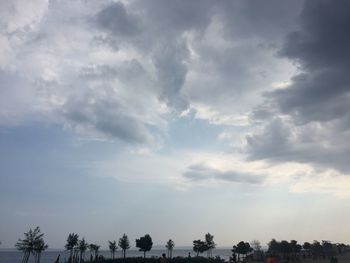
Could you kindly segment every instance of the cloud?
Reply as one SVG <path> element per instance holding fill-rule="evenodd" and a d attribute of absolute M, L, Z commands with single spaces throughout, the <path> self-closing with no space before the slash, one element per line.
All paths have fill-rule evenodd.
<path fill-rule="evenodd" d="M 140 31 L 140 26 L 136 16 L 132 14 L 128 13 L 128 12 L 123 3 L 119 2 L 116 2 L 109 5 L 100 11 L 95 17 L 97 26 L 104 30 L 106 30 L 116 37 L 132 37 Z"/>
<path fill-rule="evenodd" d="M 262 184 L 264 181 L 264 176 L 249 173 L 233 171 L 222 171 L 208 167 L 202 164 L 195 165 L 190 165 L 187 169 L 183 174 L 184 177 L 190 180 L 195 181 L 208 181 L 213 180 L 226 181 L 236 183 L 258 184 Z"/>
<path fill-rule="evenodd" d="M 303 163 L 308 163 L 319 169 L 334 169 L 345 174 L 349 173 L 349 168 L 346 158 L 349 154 L 349 123 L 350 109 L 349 100 L 350 92 L 349 65 L 349 52 L 348 48 L 350 39 L 345 32 L 350 25 L 350 20 L 347 14 L 350 10 L 350 5 L 348 1 L 340 1 L 335 4 L 331 1 L 306 1 L 300 17 L 299 28 L 288 34 L 280 51 L 279 55 L 297 63 L 300 71 L 291 80 L 289 85 L 265 93 L 266 102 L 253 110 L 252 119 L 260 124 L 247 138 L 247 153 L 249 158 L 256 160 L 263 159 L 272 162 L 280 162 L 293 161 Z"/>
<path fill-rule="evenodd" d="M 320 170 L 329 169 L 334 169 L 347 174 L 350 172 L 347 157 L 350 153 L 348 144 L 349 136 L 348 132 L 338 130 L 333 123 L 327 125 L 323 125 L 319 123 L 310 123 L 302 126 L 296 125 L 292 120 L 277 118 L 272 120 L 268 120 L 267 124 L 264 125 L 262 130 L 256 130 L 251 134 L 246 136 L 246 143 L 243 148 L 246 155 L 249 160 L 265 160 L 272 163 L 295 162 L 309 164 Z"/>
<path fill-rule="evenodd" d="M 1 31 L 7 34 L 26 33 L 36 30 L 37 27 L 41 20 L 44 16 L 47 10 L 48 6 L 48 0 L 35 0 L 30 2 L 23 0 L 15 0 L 13 1 L 1 1 L 0 6 L 0 25 Z"/>
<path fill-rule="evenodd" d="M 298 74 L 292 79 L 292 83 L 288 88 L 272 92 L 266 96 L 272 98 L 277 104 L 282 113 L 291 115 L 297 120 L 303 123 L 315 121 L 326 122 L 341 118 L 347 119 L 349 112 L 349 80 L 350 52 L 348 48 L 350 42 L 350 38 L 346 32 L 350 24 L 350 19 L 347 14 L 350 9 L 350 5 L 348 1 L 340 1 L 335 4 L 331 1 L 306 1 L 300 20 L 300 29 L 289 34 L 286 39 L 284 45 L 280 51 L 280 55 L 294 61 L 300 65 L 302 73 Z"/>
<path fill-rule="evenodd" d="M 255 91 L 260 87 L 268 86 L 271 81 L 281 81 L 265 70 L 270 67 L 271 72 L 277 70 L 282 76 L 289 66 L 273 57 L 273 51 L 262 35 L 252 26 L 255 20 L 240 16 L 230 19 L 225 12 L 233 12 L 238 15 L 243 9 L 252 14 L 258 12 L 243 1 L 239 4 L 230 5 L 225 2 L 197 1 L 172 1 L 168 3 L 156 0 L 151 1 L 111 2 L 91 1 L 87 2 L 55 1 L 49 3 L 45 1 L 34 1 L 31 5 L 24 1 L 16 1 L 11 4 L 4 4 L 1 28 L 0 44 L 4 52 L 0 52 L 1 66 L 7 79 L 4 83 L 11 82 L 11 74 L 16 76 L 24 83 L 19 85 L 14 99 L 21 99 L 21 88 L 28 87 L 28 98 L 35 98 L 35 110 L 28 106 L 26 110 L 46 119 L 61 123 L 76 130 L 93 131 L 130 142 L 132 137 L 137 142 L 152 141 L 151 137 L 157 137 L 169 119 L 179 116 L 188 109 L 193 108 L 198 112 L 207 112 L 195 116 L 217 125 L 230 125 L 237 120 L 244 122 L 240 116 L 261 99 L 260 93 Z M 232 25 L 244 24 L 249 34 L 243 34 L 244 30 L 235 32 L 229 30 Z M 125 123 L 141 130 L 140 134 L 131 133 L 129 127 L 122 128 Z M 294 16 L 295 8 L 291 8 L 286 21 Z M 91 101 L 95 95 L 97 103 L 82 100 L 88 97 Z M 110 107 L 108 111 L 100 105 L 104 104 Z M 23 10 L 30 10 L 25 14 L 20 14 Z M 102 92 L 107 92 L 109 96 L 102 96 Z M 111 122 L 107 124 L 107 118 L 112 118 Z M 130 132 L 130 137 L 123 135 Z M 264 61 L 264 65 L 257 66 Z"/>
<path fill-rule="evenodd" d="M 64 115 L 69 123 L 67 124 L 81 133 L 85 131 L 96 131 L 111 138 L 118 138 L 124 141 L 134 143 L 152 143 L 153 137 L 143 122 L 139 119 L 131 114 L 127 107 L 124 107 L 118 100 L 113 98 L 113 94 L 106 93 L 99 96 L 93 92 L 84 96 L 69 98 L 63 106 L 63 117 Z"/>
<path fill-rule="evenodd" d="M 335 170 L 329 169 L 318 173 L 316 176 L 303 176 L 297 181 L 292 184 L 289 190 L 294 193 L 305 194 L 305 193 L 322 194 L 331 194 L 336 196 L 339 198 L 349 198 L 350 194 L 348 190 L 350 185 L 350 178 L 348 174 L 341 174 Z"/>

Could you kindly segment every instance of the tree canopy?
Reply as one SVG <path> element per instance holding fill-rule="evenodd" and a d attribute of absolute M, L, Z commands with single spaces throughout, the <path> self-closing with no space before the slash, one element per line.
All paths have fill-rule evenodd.
<path fill-rule="evenodd" d="M 31 228 L 28 232 L 24 233 L 25 237 L 24 239 L 19 239 L 17 243 L 15 245 L 16 248 L 24 253 L 22 259 L 22 263 L 27 263 L 31 254 L 33 255 L 36 263 L 40 263 L 41 253 L 48 248 L 48 246 L 45 242 L 43 238 L 44 234 L 42 233 L 41 232 L 39 227 L 36 227 L 33 231 Z"/>
<path fill-rule="evenodd" d="M 151 250 L 152 246 L 153 246 L 153 242 L 151 236 L 148 234 L 144 235 L 146 236 L 141 237 L 138 239 L 136 239 L 136 247 L 140 248 L 139 249 L 139 251 L 143 251 L 144 253 L 144 257 L 146 257 L 146 252 Z"/>
<path fill-rule="evenodd" d="M 130 248 L 130 245 L 128 237 L 126 234 L 123 234 L 123 235 L 119 240 L 118 244 L 121 249 L 122 249 L 123 252 L 123 256 L 125 259 L 126 255 L 126 250 Z"/>
<path fill-rule="evenodd" d="M 169 239 L 166 243 L 165 247 L 167 248 L 168 252 L 168 257 L 171 258 L 172 258 L 172 251 L 175 245 L 173 240 L 171 239 Z"/>

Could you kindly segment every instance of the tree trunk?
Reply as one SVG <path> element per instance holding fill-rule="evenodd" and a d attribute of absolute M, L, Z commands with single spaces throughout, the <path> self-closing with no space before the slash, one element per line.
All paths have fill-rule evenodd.
<path fill-rule="evenodd" d="M 25 261 L 27 254 L 27 252 L 25 251 L 22 258 L 22 263 L 23 263 L 27 262 Z"/>
<path fill-rule="evenodd" d="M 30 256 L 30 252 L 26 251 L 28 252 L 25 252 L 25 255 L 23 261 L 25 263 L 29 262 L 28 261 Z"/>
<path fill-rule="evenodd" d="M 144 258 L 146 258 L 146 251 L 144 251 Z"/>
<path fill-rule="evenodd" d="M 25 260 L 27 252 L 24 252 L 23 255 L 22 259 L 22 263 L 25 263 Z"/>

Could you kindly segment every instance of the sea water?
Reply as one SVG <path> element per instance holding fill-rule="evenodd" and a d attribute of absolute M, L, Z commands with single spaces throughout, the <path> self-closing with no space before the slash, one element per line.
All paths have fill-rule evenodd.
<path fill-rule="evenodd" d="M 60 256 L 60 262 L 63 263 L 68 260 L 69 252 L 62 250 L 47 250 L 42 253 L 41 259 L 41 263 L 54 263 L 59 254 Z M 21 263 L 23 253 L 13 249 L 0 249 L 0 263 Z M 218 248 L 213 250 L 212 254 L 215 258 L 215 256 L 219 256 L 224 259 L 227 260 L 232 253 L 229 248 Z M 172 254 L 174 258 L 178 256 L 183 257 L 188 257 L 189 253 L 192 257 L 196 255 L 191 248 L 185 249 L 174 249 Z M 146 253 L 146 257 L 161 257 L 162 253 L 166 253 L 166 249 L 161 249 L 157 248 L 150 251 Z M 143 257 L 143 252 L 133 249 L 129 249 L 131 250 L 127 250 L 126 255 L 128 257 Z M 105 250 L 101 250 L 98 255 L 102 255 L 106 258 L 111 258 L 110 252 Z M 115 253 L 115 257 L 122 257 L 122 253 L 120 249 Z M 87 261 L 90 257 L 90 253 L 88 250 L 85 254 L 85 258 Z M 34 263 L 34 259 L 32 255 L 28 263 Z M 201 255 L 206 256 L 206 252 Z"/>

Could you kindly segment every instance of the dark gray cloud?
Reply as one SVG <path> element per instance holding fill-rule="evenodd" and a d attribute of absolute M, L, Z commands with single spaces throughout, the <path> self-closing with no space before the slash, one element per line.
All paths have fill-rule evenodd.
<path fill-rule="evenodd" d="M 265 178 L 264 176 L 250 173 L 233 171 L 222 171 L 208 167 L 202 164 L 198 164 L 189 166 L 183 174 L 184 177 L 193 181 L 217 180 L 232 182 L 237 183 L 256 184 L 262 184 Z"/>
<path fill-rule="evenodd" d="M 295 20 L 295 14 L 298 14 L 302 8 L 303 0 L 289 1 L 284 2 L 276 0 L 260 1 L 249 0 L 227 1 L 225 0 L 221 1 L 220 10 L 220 15 L 227 26 L 225 30 L 227 37 L 234 38 L 238 37 L 242 38 L 258 38 L 267 40 L 271 40 L 267 42 L 275 45 L 277 40 L 278 41 L 282 39 L 285 34 L 293 27 Z"/>
<path fill-rule="evenodd" d="M 239 102 L 237 99 L 247 94 L 246 103 L 252 95 L 253 90 L 269 85 L 278 68 L 275 61 L 265 53 L 272 53 L 269 49 L 281 41 L 284 32 L 292 26 L 294 17 L 299 11 L 301 1 L 294 1 L 283 4 L 275 0 L 269 0 L 257 5 L 252 1 L 173 1 L 167 2 L 156 0 L 149 1 L 134 1 L 127 4 L 115 3 L 105 6 L 93 20 L 106 35 L 94 37 L 100 43 L 104 42 L 117 50 L 124 45 L 132 46 L 145 58 L 149 59 L 156 70 L 155 83 L 159 90 L 159 99 L 167 104 L 169 108 L 179 112 L 187 109 L 191 101 L 208 104 L 221 110 L 232 105 L 232 101 Z M 198 78 L 188 83 L 188 76 L 192 72 Z M 223 46 L 215 42 L 226 42 Z M 199 61 L 194 60 L 192 56 L 197 56 Z"/>
<path fill-rule="evenodd" d="M 313 71 L 313 70 L 326 68 L 337 69 L 341 69 L 347 67 L 349 63 L 350 53 L 348 47 L 350 43 L 350 38 L 348 31 L 350 20 L 348 13 L 350 9 L 350 2 L 345 0 L 340 0 L 336 2 L 330 0 L 316 1 L 318 0 L 305 1 L 304 8 L 300 16 L 300 29 L 289 34 L 281 51 L 281 55 L 285 56 L 298 62 L 307 70 Z"/>
<path fill-rule="evenodd" d="M 348 144 L 350 137 L 347 131 L 341 131 L 334 125 L 325 126 L 315 123 L 301 126 L 297 126 L 292 122 L 277 118 L 271 119 L 261 132 L 255 132 L 254 134 L 246 136 L 246 150 L 249 160 L 266 160 L 273 163 L 296 162 L 310 164 L 315 167 L 324 169 L 331 168 L 338 170 L 345 173 L 349 173 L 350 169 L 348 159 L 350 152 Z"/>
<path fill-rule="evenodd" d="M 140 26 L 137 17 L 129 13 L 125 7 L 123 3 L 117 2 L 109 5 L 103 9 L 97 14 L 96 18 L 96 23 L 101 29 L 106 30 L 115 36 L 122 37 L 129 37 L 134 35 L 140 32 Z"/>
<path fill-rule="evenodd" d="M 279 55 L 287 58 L 298 64 L 300 73 L 291 78 L 291 85 L 285 88 L 265 93 L 266 103 L 254 111 L 253 118 L 265 120 L 267 124 L 261 132 L 254 131 L 252 135 L 247 136 L 247 152 L 250 159 L 266 159 L 279 162 L 292 161 L 310 163 L 318 167 L 337 169 L 348 173 L 350 169 L 346 156 L 349 156 L 350 100 L 350 53 L 349 49 L 350 39 L 348 32 L 350 25 L 350 1 L 332 1 L 328 0 L 318 1 L 306 1 L 300 17 L 299 29 L 290 33 L 286 38 Z M 282 118 L 276 117 L 276 115 L 284 116 Z"/>
<path fill-rule="evenodd" d="M 300 29 L 289 34 L 280 53 L 281 55 L 299 63 L 303 73 L 292 78 L 292 85 L 286 89 L 273 92 L 267 95 L 274 99 L 283 113 L 292 115 L 303 122 L 316 121 L 329 121 L 346 116 L 350 109 L 348 97 L 350 90 L 350 79 L 349 75 L 350 61 L 350 38 L 348 31 L 350 24 L 350 18 L 348 14 L 350 10 L 350 3 L 344 0 L 338 1 L 316 1 L 312 0 L 306 2 L 300 18 Z"/>

